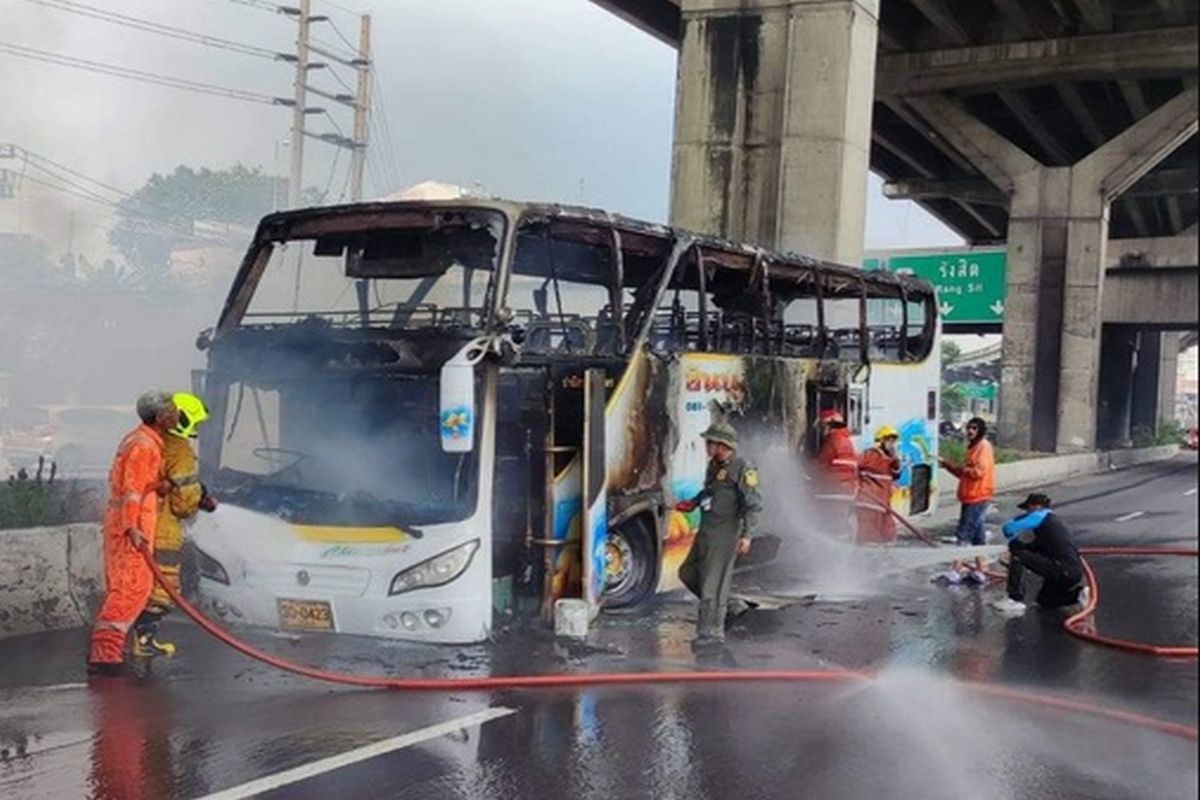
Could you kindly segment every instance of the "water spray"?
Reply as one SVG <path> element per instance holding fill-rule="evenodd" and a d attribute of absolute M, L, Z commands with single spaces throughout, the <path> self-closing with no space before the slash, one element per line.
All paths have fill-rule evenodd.
<path fill-rule="evenodd" d="M 571 673 L 494 676 L 466 678 L 407 678 L 387 676 L 370 676 L 331 671 L 296 663 L 260 650 L 237 638 L 208 619 L 165 580 L 148 546 L 142 545 L 139 550 L 155 577 L 179 608 L 207 633 L 246 656 L 278 669 L 315 680 L 359 687 L 407 691 L 476 691 L 624 685 L 652 685 L 690 683 L 869 683 L 878 675 L 875 671 L 841 669 L 719 670 L 607 673 Z M 1090 703 L 1061 698 L 1001 685 L 967 682 L 966 687 L 981 694 L 1036 706 L 1057 708 L 1134 726 L 1193 741 L 1200 740 L 1200 732 L 1196 727 Z"/>

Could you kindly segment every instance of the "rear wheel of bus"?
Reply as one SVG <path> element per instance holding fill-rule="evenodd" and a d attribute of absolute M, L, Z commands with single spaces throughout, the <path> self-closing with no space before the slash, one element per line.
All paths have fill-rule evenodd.
<path fill-rule="evenodd" d="M 604 605 L 611 608 L 630 606 L 640 602 L 653 592 L 657 577 L 655 568 L 657 556 L 653 529 L 641 515 L 627 520 L 609 530 L 607 544 L 607 568 Z"/>

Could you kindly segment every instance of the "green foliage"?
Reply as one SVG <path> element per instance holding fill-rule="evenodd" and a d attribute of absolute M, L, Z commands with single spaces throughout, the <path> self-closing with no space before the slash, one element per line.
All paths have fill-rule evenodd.
<path fill-rule="evenodd" d="M 1184 438 L 1183 428 L 1177 420 L 1171 419 L 1160 423 L 1156 431 L 1144 426 L 1137 426 L 1132 433 L 1132 443 L 1135 448 L 1150 447 L 1180 444 Z"/>
<path fill-rule="evenodd" d="M 939 442 L 939 457 L 956 464 L 964 464 L 966 456 L 966 445 L 965 440 L 941 438 Z M 993 447 L 996 464 L 1007 463 L 1039 457 L 1036 455 L 1009 448 Z"/>
<path fill-rule="evenodd" d="M 970 402 L 969 394 L 965 388 L 957 384 L 949 384 L 942 387 L 940 403 L 941 407 L 941 415 L 943 419 L 950 419 L 966 411 Z"/>
<path fill-rule="evenodd" d="M 949 341 L 942 341 L 941 346 L 941 359 L 943 368 L 958 361 L 962 354 L 961 349 L 955 342 Z"/>
<path fill-rule="evenodd" d="M 286 181 L 264 173 L 259 169 L 238 164 L 230 168 L 219 170 L 178 166 L 168 175 L 153 174 L 146 184 L 120 203 L 120 222 L 109 232 L 109 241 L 137 271 L 149 272 L 164 271 L 172 248 L 192 235 L 194 222 L 198 220 L 239 224 L 251 226 L 273 209 L 277 199 L 287 193 Z M 323 199 L 314 189 L 304 192 L 303 203 L 307 205 L 320 203 Z"/>
<path fill-rule="evenodd" d="M 31 478 L 23 469 L 0 485 L 0 529 L 13 529 L 98 521 L 101 515 L 101 492 L 97 489 L 83 487 L 75 483 L 56 480 L 54 464 L 47 470 L 45 461 L 39 460 L 38 470 Z"/>

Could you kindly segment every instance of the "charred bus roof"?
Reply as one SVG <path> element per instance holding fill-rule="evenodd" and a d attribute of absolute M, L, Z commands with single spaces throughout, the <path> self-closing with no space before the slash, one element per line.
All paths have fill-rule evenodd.
<path fill-rule="evenodd" d="M 870 271 L 791 253 L 783 253 L 593 209 L 566 205 L 493 200 L 453 200 L 449 201 L 382 201 L 276 212 L 263 218 L 238 272 L 221 317 L 220 327 L 237 324 L 244 312 L 274 244 L 413 228 L 436 230 L 447 226 L 478 225 L 487 218 L 504 221 L 505 231 L 496 231 L 497 249 L 502 261 L 511 256 L 500 239 L 514 239 L 509 233 L 541 226 L 555 239 L 611 249 L 616 243 L 624 253 L 645 258 L 666 258 L 680 242 L 686 242 L 707 264 L 752 276 L 765 269 L 770 273 L 773 293 L 790 284 L 799 292 L 812 292 L 812 285 L 820 284 L 819 293 L 828 298 L 907 296 L 915 300 L 933 299 L 935 289 L 925 280 L 881 270 Z"/>

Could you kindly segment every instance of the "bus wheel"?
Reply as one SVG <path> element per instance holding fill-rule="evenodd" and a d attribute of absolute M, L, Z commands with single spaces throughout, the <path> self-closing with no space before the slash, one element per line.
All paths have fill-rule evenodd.
<path fill-rule="evenodd" d="M 656 554 L 651 531 L 642 519 L 636 517 L 623 522 L 608 532 L 606 580 L 603 602 L 606 607 L 618 607 L 636 605 L 652 592 L 655 576 L 654 561 Z"/>

